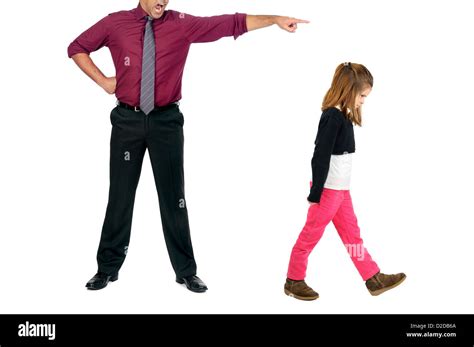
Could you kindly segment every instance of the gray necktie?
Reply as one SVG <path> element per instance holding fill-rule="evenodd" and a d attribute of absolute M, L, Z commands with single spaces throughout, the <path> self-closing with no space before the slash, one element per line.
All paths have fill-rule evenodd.
<path fill-rule="evenodd" d="M 155 107 L 155 95 L 154 91 L 155 87 L 155 42 L 152 23 L 153 19 L 151 17 L 147 17 L 146 29 L 145 30 L 143 50 L 142 69 L 141 89 L 140 98 L 140 108 L 147 116 Z"/>

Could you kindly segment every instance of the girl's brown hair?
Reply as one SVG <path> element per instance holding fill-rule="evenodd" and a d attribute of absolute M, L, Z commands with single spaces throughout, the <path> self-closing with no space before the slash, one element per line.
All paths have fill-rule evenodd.
<path fill-rule="evenodd" d="M 349 62 L 347 63 L 340 64 L 336 69 L 331 86 L 325 95 L 322 106 L 323 111 L 331 107 L 339 107 L 343 113 L 345 115 L 355 124 L 361 126 L 362 122 L 362 113 L 360 108 L 356 108 L 355 104 L 357 95 L 361 93 L 364 89 L 373 87 L 373 77 L 369 70 L 364 65 Z"/>

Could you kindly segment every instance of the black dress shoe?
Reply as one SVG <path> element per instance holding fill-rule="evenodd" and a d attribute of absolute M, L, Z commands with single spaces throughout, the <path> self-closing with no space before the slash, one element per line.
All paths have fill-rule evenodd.
<path fill-rule="evenodd" d="M 90 290 L 99 290 L 105 288 L 109 282 L 109 281 L 113 282 L 117 280 L 118 280 L 118 274 L 113 275 L 109 275 L 101 272 L 98 272 L 96 275 L 87 282 L 86 287 Z"/>
<path fill-rule="evenodd" d="M 202 293 L 206 291 L 208 289 L 204 282 L 198 277 L 195 275 L 190 275 L 192 276 L 188 276 L 180 278 L 176 278 L 176 282 L 180 284 L 185 284 L 187 288 L 191 291 L 198 293 Z"/>

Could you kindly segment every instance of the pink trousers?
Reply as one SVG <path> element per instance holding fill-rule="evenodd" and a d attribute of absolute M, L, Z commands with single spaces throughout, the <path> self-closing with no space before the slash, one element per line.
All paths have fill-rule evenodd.
<path fill-rule="evenodd" d="M 353 208 L 352 201 L 349 190 L 334 190 L 324 188 L 319 204 L 310 205 L 306 223 L 297 240 L 292 250 L 287 277 L 293 280 L 302 280 L 305 278 L 309 255 L 322 236 L 327 225 L 332 221 L 353 262 L 364 281 L 370 278 L 381 270 L 373 260 L 363 245 L 363 241 L 360 236 L 360 231 Z"/>

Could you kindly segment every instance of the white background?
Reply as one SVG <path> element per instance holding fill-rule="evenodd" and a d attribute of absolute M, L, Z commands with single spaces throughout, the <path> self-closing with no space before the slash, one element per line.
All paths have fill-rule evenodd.
<path fill-rule="evenodd" d="M 91 82 L 67 57 L 66 48 L 73 39 L 108 13 L 136 7 L 136 0 L 83 1 L 79 2 L 3 2 L 0 17 L 1 52 L 0 199 L 0 313 L 473 313 L 473 176 L 472 156 L 474 55 L 472 49 L 473 24 L 469 1 L 412 1 L 204 0 L 171 0 L 169 8 L 197 15 L 236 13 L 291 15 L 312 21 L 291 35 L 273 27 L 212 43 L 192 46 L 184 78 L 182 109 L 185 116 L 185 164 L 187 196 L 198 274 L 210 287 L 206 294 L 193 294 L 175 282 L 162 234 L 157 198 L 149 160 L 146 155 L 136 200 L 130 249 L 118 281 L 99 292 L 86 291 L 84 285 L 96 270 L 95 258 L 107 201 L 110 123 L 109 114 L 116 100 Z M 307 281 L 321 296 L 316 302 L 300 302 L 284 295 L 283 288 L 290 251 L 306 219 L 310 164 L 322 100 L 337 65 L 345 61 L 364 63 L 375 76 L 375 86 L 364 108 L 364 126 L 356 131 L 357 153 L 354 164 L 352 196 L 366 246 L 384 273 L 406 272 L 408 278 L 402 286 L 379 297 L 370 296 L 331 224 L 310 258 Z M 107 75 L 114 74 L 110 52 L 105 48 L 91 56 Z"/>

